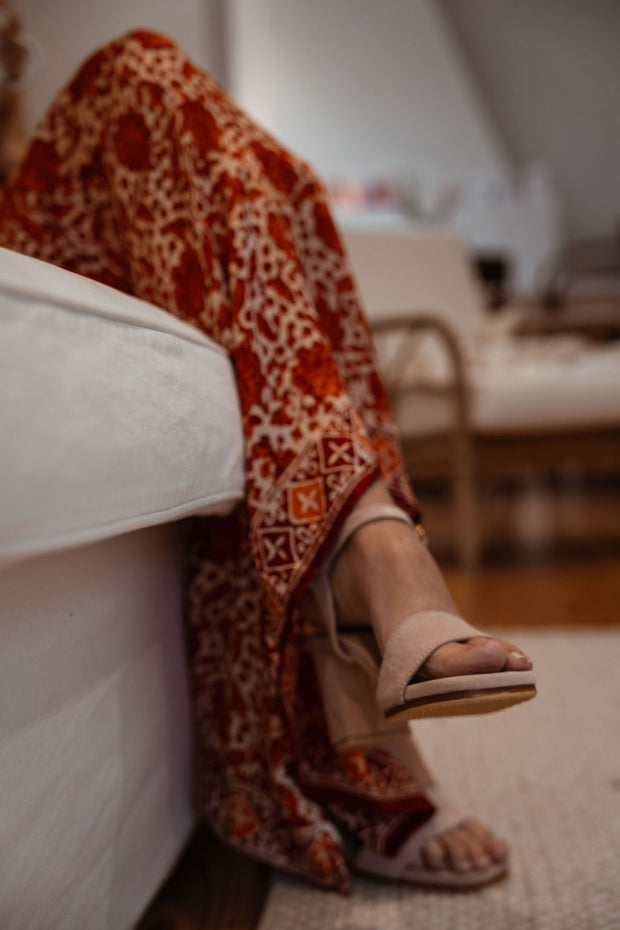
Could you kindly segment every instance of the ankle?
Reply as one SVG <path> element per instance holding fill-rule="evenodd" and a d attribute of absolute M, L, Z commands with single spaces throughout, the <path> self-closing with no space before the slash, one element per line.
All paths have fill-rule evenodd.
<path fill-rule="evenodd" d="M 332 574 L 332 587 L 342 625 L 362 623 L 371 625 L 381 651 L 394 629 L 408 616 L 421 610 L 436 609 L 457 613 L 457 609 L 435 563 L 427 549 L 410 527 L 396 521 L 386 520 L 368 524 L 356 532 L 335 563 Z"/>

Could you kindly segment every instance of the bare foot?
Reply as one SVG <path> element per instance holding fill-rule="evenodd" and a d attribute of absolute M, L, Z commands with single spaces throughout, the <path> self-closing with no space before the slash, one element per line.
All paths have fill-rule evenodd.
<path fill-rule="evenodd" d="M 501 877 L 506 872 L 509 850 L 507 844 L 477 819 L 463 818 L 458 810 L 439 788 L 432 786 L 424 792 L 437 808 L 435 814 L 412 833 L 393 857 L 364 846 L 352 860 L 354 866 L 377 876 L 423 884 L 457 888 L 475 888 Z"/>
<path fill-rule="evenodd" d="M 509 846 L 481 822 L 472 818 L 461 818 L 460 812 L 434 781 L 410 733 L 408 738 L 399 739 L 383 745 L 385 750 L 400 761 L 423 788 L 424 794 L 437 809 L 437 816 L 443 818 L 444 830 L 435 826 L 432 819 L 428 824 L 429 837 L 416 854 L 408 861 L 414 868 L 429 868 L 434 870 L 451 869 L 460 872 L 488 869 L 491 865 L 507 862 Z M 412 837 L 415 844 L 415 831 Z"/>
<path fill-rule="evenodd" d="M 494 864 L 506 861 L 508 854 L 508 847 L 506 843 L 493 834 L 491 830 L 475 819 L 466 819 L 453 828 L 429 840 L 421 850 L 419 862 L 413 861 L 412 866 L 422 865 L 434 870 L 451 869 L 460 872 L 466 872 L 476 869 L 485 869 Z"/>
<path fill-rule="evenodd" d="M 346 548 L 338 557 L 332 572 L 332 588 L 339 614 L 339 621 L 343 626 L 363 623 L 372 625 L 379 647 L 383 651 L 388 638 L 401 621 L 417 611 L 429 609 L 442 610 L 457 614 L 457 609 L 443 578 L 430 552 L 410 527 L 397 521 L 385 520 L 367 524 L 354 533 Z M 449 643 L 436 649 L 422 668 L 422 675 L 438 677 L 507 670 L 529 670 L 533 663 L 516 646 L 505 640 L 483 637 L 475 637 L 464 643 Z M 358 507 L 379 503 L 394 504 L 383 482 L 376 482 L 360 499 Z"/>

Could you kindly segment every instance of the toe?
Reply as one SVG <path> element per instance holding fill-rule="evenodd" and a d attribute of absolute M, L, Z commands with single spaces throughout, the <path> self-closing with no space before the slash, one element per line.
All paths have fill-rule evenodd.
<path fill-rule="evenodd" d="M 507 843 L 497 836 L 488 828 L 477 820 L 468 819 L 464 824 L 470 836 L 475 839 L 480 850 L 494 862 L 504 862 L 508 857 L 509 849 Z"/>
<path fill-rule="evenodd" d="M 506 653 L 505 669 L 510 670 L 528 670 L 532 668 L 533 664 L 531 660 L 520 648 L 509 642 L 503 640 L 499 640 Z"/>
<path fill-rule="evenodd" d="M 445 833 L 442 838 L 446 850 L 446 854 L 448 861 L 450 867 L 458 872 L 470 871 L 474 866 L 472 854 L 472 844 L 469 839 L 465 830 L 460 827 L 457 827 Z"/>
<path fill-rule="evenodd" d="M 423 667 L 424 673 L 431 677 L 442 677 L 495 672 L 506 670 L 523 670 L 532 668 L 531 660 L 515 646 L 502 640 L 483 637 L 474 637 L 465 643 L 452 642 L 440 647 L 433 652 Z"/>
<path fill-rule="evenodd" d="M 460 873 L 488 869 L 491 865 L 505 862 L 508 856 L 508 846 L 490 830 L 478 821 L 472 819 L 468 819 L 428 841 L 421 852 L 421 861 L 429 868 L 434 870 L 449 869 Z"/>
<path fill-rule="evenodd" d="M 499 641 L 482 637 L 475 637 L 464 643 L 452 642 L 440 647 L 434 651 L 425 664 L 424 668 L 425 672 L 433 677 L 444 677 L 452 675 L 462 675 L 483 672 L 501 671 L 506 664 L 507 654 L 505 649 Z"/>
<path fill-rule="evenodd" d="M 470 829 L 466 822 L 459 827 L 459 835 L 462 843 L 467 855 L 473 866 L 478 869 L 484 869 L 489 867 L 493 861 L 487 849 L 486 843 L 482 840 Z"/>
<path fill-rule="evenodd" d="M 447 851 L 442 837 L 435 837 L 427 842 L 422 851 L 422 859 L 428 867 L 434 870 L 439 870 L 445 868 L 447 864 Z"/>

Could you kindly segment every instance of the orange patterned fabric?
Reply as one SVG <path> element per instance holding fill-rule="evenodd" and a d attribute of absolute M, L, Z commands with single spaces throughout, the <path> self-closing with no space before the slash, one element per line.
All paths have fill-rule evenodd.
<path fill-rule="evenodd" d="M 189 564 L 187 607 L 201 810 L 221 835 L 248 853 L 332 887 L 344 888 L 347 881 L 339 833 L 333 822 L 340 806 L 366 839 L 390 818 L 420 810 L 420 789 L 401 765 L 381 751 L 340 758 L 330 751 L 294 595 L 309 581 L 346 511 L 379 473 L 387 477 L 397 500 L 415 514 L 415 505 L 402 470 L 393 423 L 374 366 L 371 345 L 351 274 L 321 186 L 310 168 L 287 152 L 244 115 L 208 76 L 194 66 L 171 41 L 139 31 L 96 52 L 59 96 L 38 129 L 20 169 L 4 193 L 0 216 L 0 243 L 99 280 L 150 301 L 199 327 L 228 350 L 237 374 L 247 454 L 247 504 L 230 517 L 195 521 Z"/>

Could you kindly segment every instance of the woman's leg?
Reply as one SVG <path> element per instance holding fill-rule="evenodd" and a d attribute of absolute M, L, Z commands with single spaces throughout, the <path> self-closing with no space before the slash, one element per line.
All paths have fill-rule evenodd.
<path fill-rule="evenodd" d="M 402 617 L 418 610 L 437 609 L 458 612 L 441 574 L 426 545 L 408 526 L 390 521 L 377 521 L 358 531 L 335 563 L 331 575 L 340 628 L 372 625 L 380 650 Z M 506 863 L 508 848 L 506 843 L 480 822 L 471 817 L 450 818 L 448 827 L 427 828 L 423 844 L 417 844 L 411 860 L 405 859 L 398 864 L 405 878 L 409 866 L 417 870 L 418 881 L 423 881 L 425 867 L 443 875 L 446 869 L 469 875 L 478 871 L 482 873 Z M 501 640 L 482 638 L 465 644 L 455 643 L 440 647 L 424 667 L 429 676 L 457 675 L 483 671 L 498 671 L 504 668 L 531 668 L 531 663 L 511 644 Z M 388 742 L 382 743 L 380 734 L 382 723 L 378 723 L 379 735 L 374 731 L 378 717 L 369 711 L 368 729 L 374 749 L 388 753 L 403 763 L 422 785 L 433 784 L 417 752 L 410 733 L 404 727 L 401 736 L 391 736 Z M 378 479 L 359 499 L 356 508 L 394 503 L 384 481 Z M 356 823 L 356 815 L 339 809 L 336 804 L 331 810 L 345 828 L 355 823 L 356 833 L 365 837 L 375 849 L 380 846 L 369 825 Z M 318 629 L 322 621 L 311 592 L 305 592 L 300 602 L 307 621 Z M 375 683 L 361 675 L 362 685 L 374 695 Z M 386 874 L 395 869 L 390 851 Z M 437 799 L 432 790 L 425 789 L 426 797 Z M 375 867 L 381 868 L 381 859 L 374 861 Z M 397 822 L 390 829 L 398 832 Z M 358 705 L 366 706 L 363 697 Z M 382 822 L 380 833 L 387 828 Z M 410 836 L 416 837 L 416 828 Z"/>

